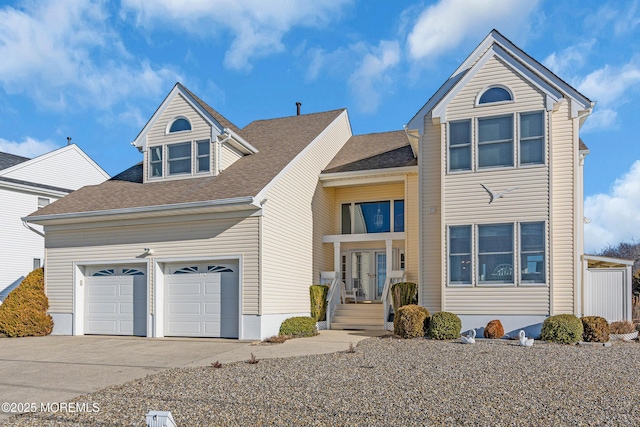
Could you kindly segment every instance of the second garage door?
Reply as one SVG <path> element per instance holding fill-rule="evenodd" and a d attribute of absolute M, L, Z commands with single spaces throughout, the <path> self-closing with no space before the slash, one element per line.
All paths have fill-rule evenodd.
<path fill-rule="evenodd" d="M 239 272 L 237 261 L 225 262 L 195 263 L 170 266 L 165 287 L 165 315 L 164 336 L 220 337 L 238 338 L 239 304 Z"/>

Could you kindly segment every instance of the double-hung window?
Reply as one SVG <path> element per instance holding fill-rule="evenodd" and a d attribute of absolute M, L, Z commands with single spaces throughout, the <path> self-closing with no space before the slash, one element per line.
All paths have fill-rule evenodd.
<path fill-rule="evenodd" d="M 513 166 L 513 115 L 499 117 L 483 118 L 478 119 L 478 168 L 493 167 L 506 167 Z"/>
<path fill-rule="evenodd" d="M 197 151 L 196 156 L 197 160 L 196 163 L 197 173 L 208 172 L 210 171 L 210 149 L 211 143 L 207 140 L 203 141 L 198 141 L 196 144 L 196 149 Z"/>
<path fill-rule="evenodd" d="M 472 266 L 471 262 L 472 256 L 471 231 L 471 226 L 451 226 L 449 229 L 449 284 L 471 284 L 471 276 Z"/>
<path fill-rule="evenodd" d="M 471 170 L 471 120 L 464 120 L 449 123 L 449 171 L 456 171 Z"/>
<path fill-rule="evenodd" d="M 185 174 L 191 174 L 191 142 L 184 142 L 186 143 L 170 144 L 168 146 L 168 154 L 167 158 L 168 170 L 168 175 Z"/>
<path fill-rule="evenodd" d="M 533 113 L 524 113 L 520 114 L 520 139 L 519 156 L 521 165 L 536 164 L 544 164 L 544 120 L 542 111 Z"/>
<path fill-rule="evenodd" d="M 150 170 L 151 168 L 150 177 L 163 177 L 163 146 L 150 147 Z"/>
<path fill-rule="evenodd" d="M 508 224 L 500 224 L 478 225 L 478 274 L 480 283 L 514 283 L 513 275 L 514 257 L 514 240 L 513 236 L 514 228 L 512 223 Z"/>
<path fill-rule="evenodd" d="M 546 269 L 545 262 L 545 222 L 529 222 L 520 224 L 520 259 L 521 283 L 545 283 L 545 273 Z"/>

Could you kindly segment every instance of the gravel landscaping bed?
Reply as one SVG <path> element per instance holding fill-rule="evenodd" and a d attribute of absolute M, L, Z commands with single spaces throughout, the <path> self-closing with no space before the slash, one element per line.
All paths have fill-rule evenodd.
<path fill-rule="evenodd" d="M 458 342 L 420 339 L 371 338 L 360 343 L 354 352 L 282 359 L 260 360 L 257 364 L 239 363 L 229 364 L 217 369 L 210 367 L 174 369 L 77 398 L 75 402 L 94 402 L 99 404 L 99 413 L 40 413 L 20 415 L 6 420 L 6 425 L 27 426 L 145 426 L 145 414 L 150 410 L 170 410 L 178 426 L 389 426 L 640 426 L 640 383 L 637 378 L 640 367 L 640 343 L 615 342 L 611 347 L 571 346 L 536 342 L 532 348 L 518 347 L 517 341 L 480 340 L 474 345 L 463 345 Z"/>

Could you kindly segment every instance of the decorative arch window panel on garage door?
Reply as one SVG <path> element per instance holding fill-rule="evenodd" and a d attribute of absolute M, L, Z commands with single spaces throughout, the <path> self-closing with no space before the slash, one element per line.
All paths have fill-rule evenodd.
<path fill-rule="evenodd" d="M 124 267 L 126 268 L 113 268 L 101 269 L 92 273 L 91 276 L 98 277 L 104 277 L 121 275 L 128 276 L 144 276 L 145 272 L 138 269 L 130 268 Z"/>
<path fill-rule="evenodd" d="M 184 274 L 207 273 L 224 273 L 228 272 L 230 273 L 234 272 L 232 269 L 226 266 L 214 265 L 210 265 L 202 266 L 192 265 L 178 268 L 172 271 L 172 274 Z"/>

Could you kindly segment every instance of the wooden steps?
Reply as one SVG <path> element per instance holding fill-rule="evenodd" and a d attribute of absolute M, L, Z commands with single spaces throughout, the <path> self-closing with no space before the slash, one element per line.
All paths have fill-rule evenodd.
<path fill-rule="evenodd" d="M 384 330 L 384 314 L 383 305 L 378 303 L 360 303 L 356 304 L 341 304 L 337 305 L 331 320 L 331 329 L 352 330 Z"/>

